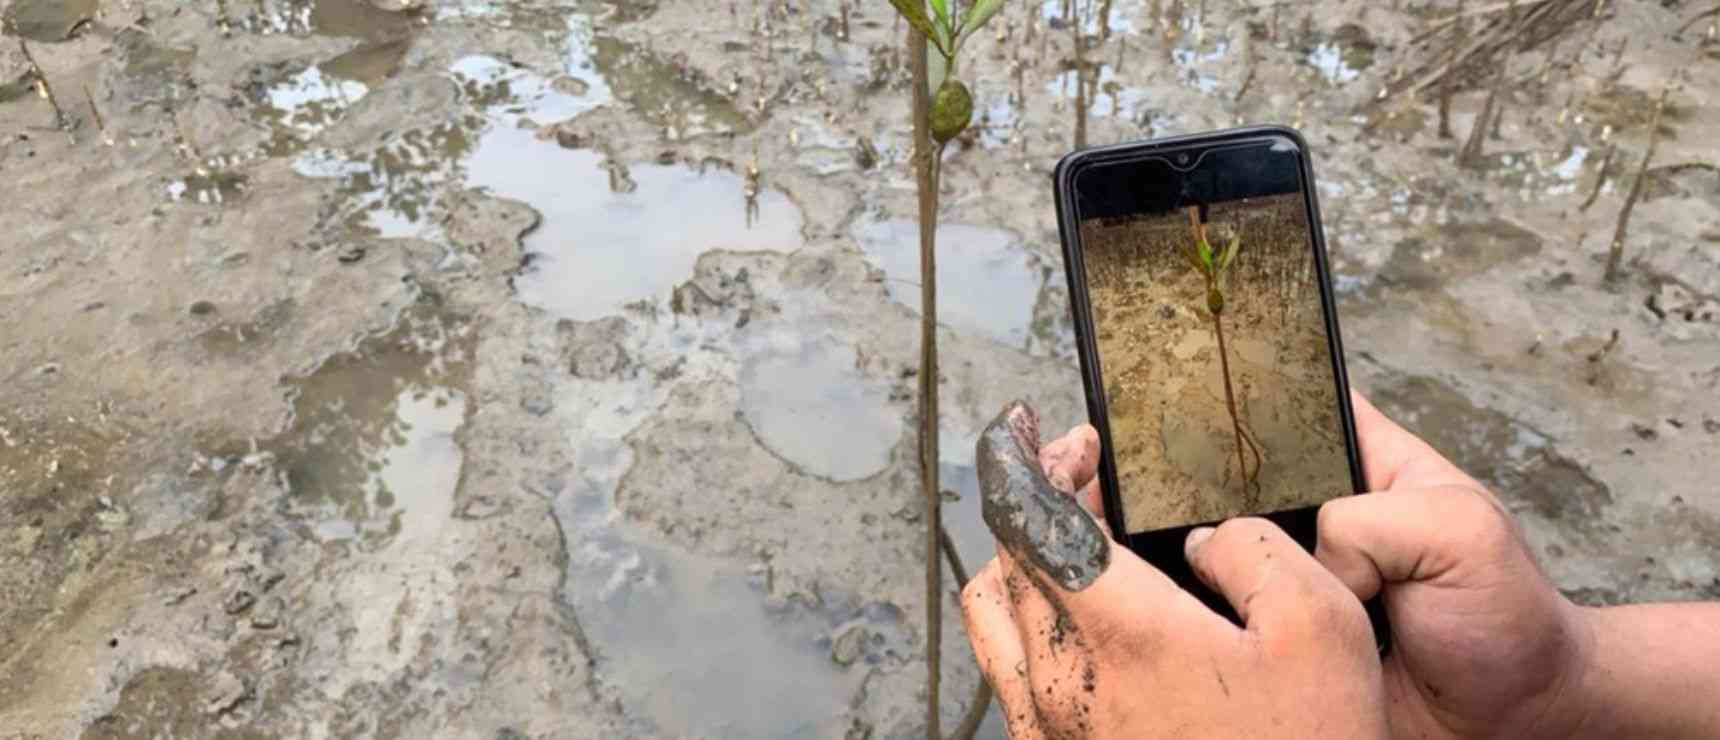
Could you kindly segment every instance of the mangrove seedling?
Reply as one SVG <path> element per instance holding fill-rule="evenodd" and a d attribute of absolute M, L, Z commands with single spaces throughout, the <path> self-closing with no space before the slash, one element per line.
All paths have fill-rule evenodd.
<path fill-rule="evenodd" d="M 942 547 L 941 495 L 938 478 L 938 387 L 935 234 L 939 203 L 939 163 L 946 145 L 967 130 L 973 116 L 973 96 L 958 75 L 958 58 L 964 44 L 1001 11 L 1005 0 L 890 0 L 894 7 L 910 27 L 907 38 L 913 75 L 913 117 L 921 265 L 921 359 L 919 375 L 918 444 L 919 477 L 926 509 L 926 615 L 927 699 L 926 738 L 940 740 L 940 713 L 942 570 L 939 552 Z M 983 682 L 957 735 L 971 737 L 991 700 Z"/>
<path fill-rule="evenodd" d="M 1184 256 L 1195 271 L 1204 278 L 1207 306 L 1210 315 L 1219 355 L 1227 408 L 1232 423 L 1238 467 L 1245 499 L 1258 494 L 1258 477 L 1262 463 L 1262 455 L 1251 434 L 1246 432 L 1238 410 L 1229 362 L 1223 319 L 1226 303 L 1226 280 L 1229 269 L 1240 252 L 1241 242 L 1240 234 L 1232 234 L 1224 246 L 1215 249 L 1209 240 L 1207 226 L 1203 221 L 1199 206 L 1190 206 L 1187 211 L 1191 227 L 1191 238 L 1184 251 Z M 1253 453 L 1254 469 L 1251 474 L 1246 464 L 1245 451 Z"/>

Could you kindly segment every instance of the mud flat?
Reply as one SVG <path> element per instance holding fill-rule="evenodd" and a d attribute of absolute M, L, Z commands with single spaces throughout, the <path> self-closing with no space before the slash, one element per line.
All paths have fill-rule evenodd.
<path fill-rule="evenodd" d="M 914 216 L 900 31 L 880 4 L 842 15 L 838 2 L 735 4 L 433 0 L 400 12 L 353 0 L 1 2 L 73 128 L 61 131 L 14 36 L 0 37 L 0 318 L 0 728 L 32 736 L 914 737 L 920 727 L 924 598 L 912 417 L 918 332 L 913 270 L 898 233 Z M 959 545 L 972 561 L 987 552 L 969 453 L 984 424 L 1011 398 L 1031 398 L 1049 436 L 1083 419 L 1047 177 L 1076 127 L 1072 27 L 1101 37 L 1086 52 L 1099 71 L 1086 126 L 1093 143 L 1270 121 L 1301 124 L 1313 145 L 1356 384 L 1500 490 L 1558 584 L 1586 602 L 1715 596 L 1720 507 L 1709 491 L 1720 424 L 1716 183 L 1707 139 L 1719 86 L 1701 25 L 1655 3 L 1606 4 L 1601 21 L 1564 24 L 1544 83 L 1545 44 L 1521 52 L 1481 166 L 1458 169 L 1454 141 L 1437 137 L 1436 95 L 1380 94 L 1396 68 L 1417 69 L 1445 49 L 1412 42 L 1438 9 L 1324 1 L 1300 9 L 1117 1 L 1111 20 L 1063 18 L 1060 3 L 1013 3 L 971 51 L 981 128 L 945 162 L 952 274 L 945 275 L 942 431 Z M 1599 281 L 1607 243 L 1647 135 L 1643 113 L 1674 69 L 1683 71 L 1617 285 Z M 954 726 L 978 677 L 962 640 L 945 640 L 944 724 Z M 1455 85 L 1451 127 L 1466 135 L 1492 85 L 1482 76 Z"/>

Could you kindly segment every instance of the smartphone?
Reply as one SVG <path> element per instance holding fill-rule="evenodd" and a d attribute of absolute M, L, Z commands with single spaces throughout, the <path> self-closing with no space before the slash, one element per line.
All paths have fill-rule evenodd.
<path fill-rule="evenodd" d="M 1240 516 L 1267 517 L 1312 552 L 1319 505 L 1365 489 L 1308 145 L 1296 130 L 1282 127 L 1255 127 L 1084 150 L 1066 156 L 1054 171 L 1059 220 L 1088 409 L 1103 443 L 1099 469 L 1107 523 L 1116 538 L 1221 614 L 1238 619 L 1224 599 L 1200 582 L 1184 559 L 1183 542 L 1190 529 Z M 1387 634 L 1378 599 L 1367 605 L 1383 650 Z"/>

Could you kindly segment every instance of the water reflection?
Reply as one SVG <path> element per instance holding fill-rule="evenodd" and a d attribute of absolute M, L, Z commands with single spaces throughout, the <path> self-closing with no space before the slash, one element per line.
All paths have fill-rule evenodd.
<path fill-rule="evenodd" d="M 293 416 L 286 430 L 263 448 L 277 458 L 287 477 L 292 509 L 323 541 L 357 541 L 367 546 L 421 541 L 434 535 L 449 518 L 464 456 L 455 438 L 467 415 L 466 383 L 475 334 L 463 320 L 438 314 L 428 302 L 407 310 L 396 329 L 362 342 L 354 351 L 334 356 L 307 377 L 292 382 Z"/>
<path fill-rule="evenodd" d="M 942 224 L 938 231 L 939 321 L 958 330 L 986 336 L 1005 345 L 1024 349 L 1028 345 L 1035 303 L 1047 278 L 1040 258 L 1026 249 L 1017 235 L 1000 229 L 960 224 Z M 892 299 L 917 312 L 920 305 L 919 276 L 919 234 L 917 222 L 902 220 L 871 220 L 859 222 L 853 232 L 871 263 L 886 272 L 886 285 Z"/>

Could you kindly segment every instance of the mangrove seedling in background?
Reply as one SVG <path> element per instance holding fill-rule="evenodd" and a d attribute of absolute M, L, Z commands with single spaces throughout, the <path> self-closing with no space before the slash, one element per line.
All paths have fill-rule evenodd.
<path fill-rule="evenodd" d="M 1200 207 L 1192 206 L 1188 209 L 1192 237 L 1183 253 L 1192 268 L 1203 277 L 1206 290 L 1207 307 L 1211 316 L 1221 365 L 1227 408 L 1232 422 L 1239 471 L 1245 498 L 1258 491 L 1258 476 L 1262 463 L 1260 450 L 1243 427 L 1237 407 L 1228 357 L 1223 318 L 1226 302 L 1226 280 L 1228 270 L 1240 251 L 1241 239 L 1239 234 L 1232 234 L 1223 248 L 1215 249 L 1208 238 L 1207 226 L 1202 220 Z M 1254 472 L 1250 473 L 1245 461 L 1245 447 L 1254 457 Z"/>
<path fill-rule="evenodd" d="M 927 712 L 926 738 L 939 740 L 942 571 L 939 553 L 942 548 L 941 495 L 938 478 L 938 388 L 935 235 L 938 211 L 939 165 L 945 146 L 968 128 L 974 110 L 970 90 L 958 77 L 958 58 L 963 45 L 1001 10 L 1005 0 L 890 0 L 910 28 L 907 39 L 913 73 L 913 115 L 921 265 L 921 361 L 919 375 L 918 446 L 921 493 L 926 505 Z M 991 700 L 984 681 L 956 736 L 971 737 Z"/>

